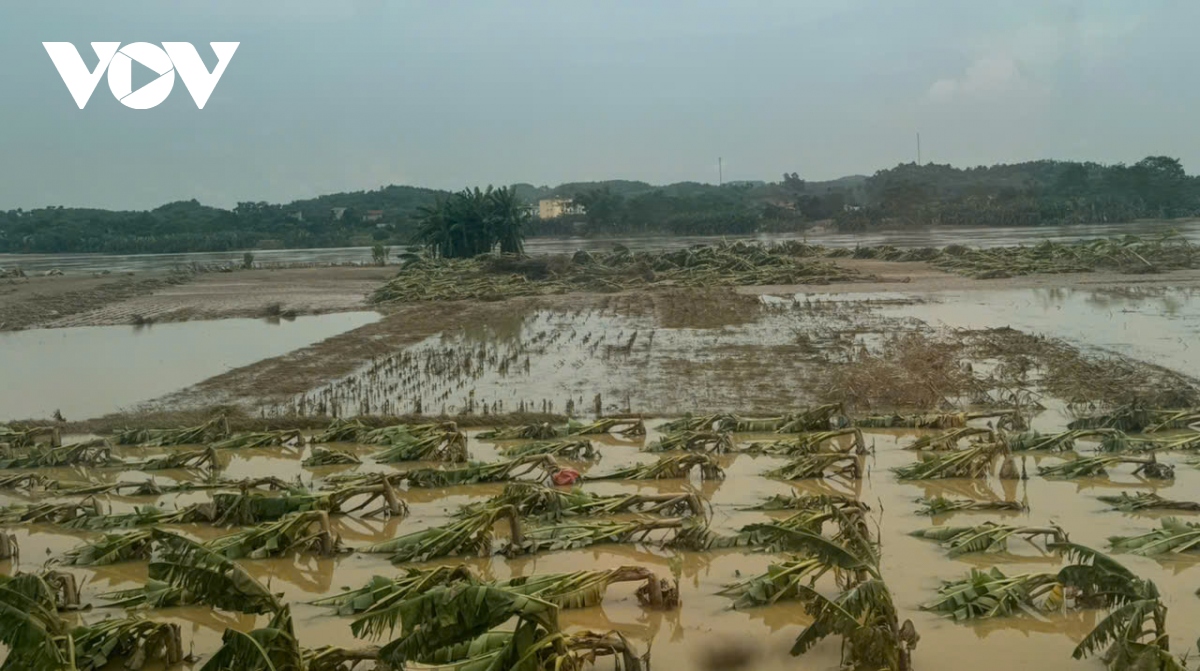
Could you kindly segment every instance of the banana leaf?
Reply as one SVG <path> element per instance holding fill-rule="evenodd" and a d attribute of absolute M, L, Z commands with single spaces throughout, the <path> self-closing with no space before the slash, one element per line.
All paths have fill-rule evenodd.
<path fill-rule="evenodd" d="M 689 415 L 663 423 L 656 428 L 660 433 L 667 434 L 688 431 L 712 431 L 716 430 L 729 431 L 734 430 L 724 427 L 729 423 L 738 421 L 732 415 L 722 414 L 715 414 L 696 416 Z M 723 426 L 718 429 L 718 423 Z M 772 431 L 778 427 L 771 427 Z"/>
<path fill-rule="evenodd" d="M 687 478 L 693 468 L 698 468 L 703 480 L 724 479 L 724 472 L 714 458 L 706 454 L 687 453 L 681 455 L 661 457 L 658 461 L 652 464 L 634 466 L 604 475 L 596 476 L 584 476 L 588 480 L 614 480 L 618 479 L 645 480 Z"/>
<path fill-rule="evenodd" d="M 339 615 L 356 615 L 362 613 L 383 610 L 436 587 L 443 586 L 459 581 L 480 582 L 465 566 L 452 567 L 443 566 L 434 568 L 404 568 L 404 573 L 394 578 L 379 576 L 372 577 L 363 587 L 313 601 L 315 605 L 334 607 Z"/>
<path fill-rule="evenodd" d="M 113 456 L 111 447 L 101 441 L 89 441 L 89 442 L 57 447 L 48 447 L 40 444 L 34 445 L 21 451 L 8 454 L 0 454 L 0 469 L 61 467 L 66 466 L 107 466 L 118 462 Z"/>
<path fill-rule="evenodd" d="M 147 581 L 144 585 L 134 588 L 101 593 L 96 596 L 107 603 L 109 607 L 130 609 L 139 608 L 164 608 L 193 605 L 199 602 L 192 595 L 181 588 L 175 587 L 164 581 L 151 579 Z"/>
<path fill-rule="evenodd" d="M 534 455 L 547 455 L 557 458 L 574 461 L 595 460 L 600 458 L 600 454 L 588 440 L 555 440 L 553 441 L 538 441 L 515 444 L 500 448 L 499 452 L 507 457 L 513 458 Z"/>
<path fill-rule="evenodd" d="M 278 611 L 282 606 L 276 597 L 223 552 L 168 532 L 154 531 L 155 551 L 149 565 L 149 578 L 164 582 L 188 595 L 196 602 L 227 610 L 252 614 Z"/>
<path fill-rule="evenodd" d="M 966 427 L 968 421 L 989 418 L 997 420 L 997 425 L 1015 422 L 1015 410 L 997 411 L 942 413 L 919 415 L 880 415 L 855 418 L 852 425 L 862 428 L 906 428 L 929 429 L 949 429 Z"/>
<path fill-rule="evenodd" d="M 77 519 L 89 517 L 102 516 L 103 512 L 98 501 L 91 497 L 77 502 L 61 503 L 47 503 L 0 507 L 0 524 L 18 524 L 23 523 L 36 524 L 40 523 L 49 524 L 65 524 Z"/>
<path fill-rule="evenodd" d="M 555 520 L 573 516 L 599 516 L 626 513 L 655 514 L 672 517 L 691 515 L 704 515 L 703 501 L 695 494 L 633 495 L 599 495 L 577 488 L 566 490 L 529 483 L 513 483 L 506 486 L 502 493 L 483 502 L 464 506 L 456 513 L 456 517 L 470 517 L 501 506 L 514 506 L 520 517 Z"/>
<path fill-rule="evenodd" d="M 201 671 L 223 671 L 235 669 L 239 671 L 305 671 L 303 652 L 297 641 L 289 607 L 285 605 L 273 615 L 267 626 L 247 633 L 227 628 L 222 637 L 222 647 L 201 667 Z"/>
<path fill-rule="evenodd" d="M 765 573 L 745 581 L 727 586 L 717 593 L 736 599 L 733 608 L 740 609 L 774 604 L 780 601 L 794 600 L 800 598 L 800 586 L 806 583 L 809 587 L 831 567 L 816 558 L 803 558 L 770 565 Z"/>
<path fill-rule="evenodd" d="M 0 474 L 0 490 L 27 490 L 46 489 L 51 488 L 55 481 L 35 473 L 16 473 L 12 474 Z"/>
<path fill-rule="evenodd" d="M 845 418 L 843 405 L 839 404 L 828 404 L 809 409 L 802 412 L 786 416 L 775 433 L 801 433 L 813 431 L 824 431 L 840 428 L 846 425 L 849 421 Z"/>
<path fill-rule="evenodd" d="M 206 467 L 211 470 L 218 470 L 220 466 L 214 446 L 210 446 L 199 450 L 175 452 L 145 461 L 126 464 L 121 465 L 131 469 L 146 471 L 178 469 L 201 469 Z"/>
<path fill-rule="evenodd" d="M 60 445 L 60 434 L 58 428 L 47 426 L 42 426 L 26 428 L 22 428 L 12 425 L 6 425 L 0 424 L 0 448 L 6 448 L 11 449 L 27 447 L 35 445 L 39 437 L 45 437 L 49 438 L 50 447 L 56 447 Z"/>
<path fill-rule="evenodd" d="M 7 657 L 0 670 L 58 671 L 69 667 L 74 654 L 74 648 L 68 625 L 59 615 L 53 589 L 40 576 L 32 574 L 20 574 L 10 579 L 0 582 L 0 640 L 8 649 Z"/>
<path fill-rule="evenodd" d="M 179 663 L 184 659 L 180 624 L 162 623 L 136 618 L 106 620 L 93 624 L 74 628 L 71 633 L 77 671 L 98 671 L 119 660 L 126 660 L 130 666 L 139 666 L 148 661 L 156 661 L 167 667 Z"/>
<path fill-rule="evenodd" d="M 331 421 L 330 425 L 323 431 L 311 437 L 311 443 L 318 443 L 345 442 L 352 443 L 361 443 L 363 438 L 371 429 L 359 419 L 344 419 L 338 418 Z"/>
<path fill-rule="evenodd" d="M 798 495 L 794 493 L 789 495 L 773 495 L 757 505 L 745 508 L 745 510 L 761 510 L 765 511 L 786 510 L 817 510 L 832 506 L 842 508 L 860 508 L 864 510 L 869 510 L 869 506 L 849 496 L 824 494 L 818 495 Z"/>
<path fill-rule="evenodd" d="M 799 597 L 812 621 L 798 636 L 791 650 L 793 656 L 801 655 L 809 650 L 821 640 L 831 635 L 839 635 L 842 639 L 843 663 L 849 669 L 911 669 L 911 652 L 919 638 L 910 620 L 899 625 L 894 602 L 886 585 L 880 578 L 874 577 L 851 586 L 832 600 L 806 586 L 798 586 Z"/>
<path fill-rule="evenodd" d="M 1200 512 L 1200 503 L 1166 499 L 1153 492 L 1138 492 L 1132 495 L 1123 492 L 1118 496 L 1099 496 L 1098 499 L 1110 505 L 1113 509 L 1125 512 L 1137 512 L 1149 510 L 1169 510 L 1193 512 Z"/>
<path fill-rule="evenodd" d="M 401 563 L 457 556 L 487 556 L 493 553 L 493 528 L 498 521 L 507 520 L 514 538 L 521 538 L 521 525 L 515 509 L 510 506 L 503 506 L 483 511 L 476 515 L 440 526 L 431 527 L 406 534 L 390 540 L 360 548 L 360 552 L 390 554 L 392 563 Z"/>

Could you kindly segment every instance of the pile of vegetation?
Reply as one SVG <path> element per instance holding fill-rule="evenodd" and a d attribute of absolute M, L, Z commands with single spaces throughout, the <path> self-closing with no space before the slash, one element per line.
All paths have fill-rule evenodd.
<path fill-rule="evenodd" d="M 698 287 L 710 286 L 816 284 L 863 279 L 859 273 L 816 257 L 806 245 L 758 245 L 738 242 L 668 251 L 632 252 L 622 246 L 603 253 L 578 252 L 572 256 L 519 257 L 508 255 L 483 255 L 469 259 L 448 259 L 424 255 L 410 257 L 396 277 L 375 292 L 372 299 L 377 303 L 457 300 L 466 299 L 498 300 L 511 297 L 580 291 L 611 292 L 643 287 L 675 286 Z"/>

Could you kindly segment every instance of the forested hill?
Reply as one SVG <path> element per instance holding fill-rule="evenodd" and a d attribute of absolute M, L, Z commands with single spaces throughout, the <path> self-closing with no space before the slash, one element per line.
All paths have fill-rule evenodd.
<path fill-rule="evenodd" d="M 663 186 L 626 180 L 560 184 L 556 187 L 514 184 L 518 197 L 532 205 L 545 198 L 569 199 L 578 206 L 573 214 L 549 220 L 532 219 L 527 228 L 527 235 L 732 235 L 768 231 L 801 230 L 817 222 L 830 222 L 845 231 L 880 227 L 958 225 L 1004 226 L 1131 221 L 1136 219 L 1200 216 L 1200 178 L 1186 175 L 1178 160 L 1157 155 L 1130 165 L 1046 161 L 968 168 L 931 164 L 903 164 L 874 174 L 823 182 L 807 181 L 795 173 L 783 175 L 779 182 L 742 181 L 716 185 L 689 181 Z M 229 210 L 205 206 L 194 200 L 170 203 L 149 211 L 117 211 L 58 207 L 0 212 L 0 253 L 106 252 L 111 253 L 157 253 L 234 250 L 279 247 L 323 247 L 372 244 L 406 244 L 412 239 L 422 209 L 448 194 L 444 191 L 406 186 L 391 186 L 375 190 L 333 194 L 282 204 L 244 202 Z"/>

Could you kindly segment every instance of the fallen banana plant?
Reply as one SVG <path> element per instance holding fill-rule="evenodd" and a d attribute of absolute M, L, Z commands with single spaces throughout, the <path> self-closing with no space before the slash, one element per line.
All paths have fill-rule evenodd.
<path fill-rule="evenodd" d="M 253 489 L 260 489 L 272 491 L 297 491 L 304 494 L 303 490 L 296 490 L 296 485 L 273 477 L 239 479 L 237 480 L 217 480 L 205 482 L 194 482 L 186 481 L 169 484 L 161 484 L 151 479 L 141 482 L 123 482 L 95 485 L 81 485 L 77 486 L 56 482 L 46 488 L 57 490 L 60 495 L 87 495 L 109 493 L 124 496 L 157 496 L 165 494 L 208 490 L 235 489 L 246 491 Z"/>
<path fill-rule="evenodd" d="M 465 566 L 442 566 L 434 568 L 406 568 L 404 573 L 394 578 L 373 576 L 363 587 L 313 601 L 314 605 L 334 607 L 339 615 L 357 615 L 361 613 L 375 612 L 391 608 L 398 604 L 433 588 L 460 581 L 479 582 L 478 578 Z"/>
<path fill-rule="evenodd" d="M 1188 523 L 1172 517 L 1160 520 L 1160 528 L 1135 536 L 1114 536 L 1109 538 L 1110 547 L 1115 551 L 1144 556 L 1153 556 L 1170 553 L 1180 553 L 1193 551 L 1200 547 L 1200 524 Z"/>
<path fill-rule="evenodd" d="M 360 649 L 351 649 L 329 646 L 313 649 L 302 648 L 296 638 L 290 608 L 285 605 L 273 614 L 272 618 L 265 627 L 246 632 L 234 629 L 226 629 L 222 638 L 222 645 L 200 671 L 226 671 L 230 669 L 242 671 L 350 671 L 360 662 L 379 662 L 380 649 L 371 645 Z"/>
<path fill-rule="evenodd" d="M 59 611 L 71 611 L 80 609 L 80 591 L 79 586 L 74 575 L 70 573 L 50 570 L 45 570 L 31 575 L 43 584 L 38 585 L 31 579 L 24 588 L 35 587 L 39 593 L 49 593 L 52 597 L 55 609 Z M 28 574 L 18 573 L 15 577 L 0 573 L 0 589 L 18 578 Z M 15 587 L 22 589 L 18 583 Z"/>
<path fill-rule="evenodd" d="M 738 421 L 733 415 L 723 414 L 715 414 L 696 416 L 688 414 L 683 417 L 663 423 L 656 428 L 660 433 L 667 434 L 688 431 L 734 431 L 729 425 Z M 773 426 L 765 431 L 774 431 L 777 426 Z"/>
<path fill-rule="evenodd" d="M 739 451 L 749 454 L 762 454 L 791 457 L 804 454 L 837 452 L 852 453 L 862 455 L 868 452 L 864 436 L 859 428 L 846 428 L 805 434 L 787 440 L 750 443 Z M 850 435 L 851 440 L 845 443 L 837 439 Z"/>
<path fill-rule="evenodd" d="M 361 460 L 356 456 L 349 452 L 341 450 L 332 450 L 321 447 L 317 447 L 312 450 L 311 454 L 302 461 L 302 466 L 311 468 L 316 467 L 336 465 L 350 465 L 361 464 Z"/>
<path fill-rule="evenodd" d="M 0 424 L 0 448 L 11 449 L 27 447 L 35 445 L 39 438 L 47 438 L 50 447 L 56 447 L 61 445 L 61 437 L 58 427 L 43 426 L 24 428 L 17 426 Z"/>
<path fill-rule="evenodd" d="M 508 523 L 513 542 L 520 542 L 522 535 L 521 523 L 516 510 L 511 506 L 500 506 L 484 510 L 475 515 L 441 526 L 432 527 L 405 534 L 393 539 L 361 548 L 360 552 L 389 554 L 393 564 L 458 556 L 487 556 L 495 552 L 493 529 L 497 522 L 504 521 Z"/>
<path fill-rule="evenodd" d="M 633 466 L 604 475 L 595 476 L 587 475 L 586 480 L 614 480 L 618 479 L 641 480 L 674 479 L 687 478 L 693 469 L 698 469 L 702 480 L 724 479 L 724 472 L 714 458 L 707 454 L 686 453 L 682 455 L 661 457 L 658 461 L 652 464 Z"/>
<path fill-rule="evenodd" d="M 113 437 L 117 445 L 135 445 L 157 447 L 208 443 L 225 438 L 230 434 L 227 420 L 223 416 L 214 418 L 200 425 L 175 429 L 125 429 L 117 431 Z"/>
<path fill-rule="evenodd" d="M 734 444 L 731 436 L 728 432 L 700 431 L 685 430 L 667 435 L 646 448 L 646 452 L 663 452 L 679 450 L 717 454 L 724 454 L 734 450 Z"/>
<path fill-rule="evenodd" d="M 429 433 L 425 435 L 395 441 L 386 450 L 370 455 L 378 463 L 392 463 L 406 461 L 439 461 L 451 463 L 463 463 L 468 462 L 467 436 L 454 428 Z"/>
<path fill-rule="evenodd" d="M 127 561 L 149 559 L 152 553 L 153 531 L 140 529 L 122 534 L 104 534 L 100 539 L 94 540 L 68 551 L 64 558 L 64 563 L 69 565 L 92 566 L 106 565 Z"/>
<path fill-rule="evenodd" d="M 65 524 L 74 520 L 104 515 L 99 501 L 90 497 L 76 502 L 55 503 L 51 502 L 36 504 L 0 507 L 0 524 Z"/>
<path fill-rule="evenodd" d="M 957 450 L 959 441 L 968 438 L 978 436 L 987 436 L 988 439 L 981 442 L 995 442 L 994 431 L 988 428 L 968 427 L 960 427 L 945 431 L 941 433 L 921 436 L 902 449 L 917 451 L 925 450 L 936 451 Z"/>
<path fill-rule="evenodd" d="M 840 508 L 858 508 L 864 511 L 871 509 L 867 505 L 849 496 L 825 494 L 817 495 L 799 495 L 794 493 L 790 495 L 774 495 L 766 499 L 762 503 L 745 508 L 745 510 L 760 510 L 764 511 L 787 510 L 817 510 L 832 506 Z"/>
<path fill-rule="evenodd" d="M 401 443 L 407 443 L 434 435 L 458 432 L 457 424 L 452 422 L 413 425 L 405 424 L 392 425 L 368 430 L 358 435 L 356 442 L 374 445 L 393 445 Z"/>
<path fill-rule="evenodd" d="M 642 419 L 605 418 L 589 424 L 578 423 L 573 421 L 561 426 L 556 426 L 546 423 L 501 428 L 479 433 L 478 438 L 485 440 L 499 441 L 508 440 L 547 440 L 556 438 L 613 433 L 626 436 L 641 436 L 647 433 Z"/>
<path fill-rule="evenodd" d="M 36 444 L 17 452 L 9 454 L 0 454 L 0 469 L 33 468 L 43 468 L 69 466 L 107 466 L 119 462 L 113 457 L 112 450 L 103 440 L 53 447 Z"/>
<path fill-rule="evenodd" d="M 1138 492 L 1133 495 L 1123 492 L 1118 496 L 1099 496 L 1098 499 L 1110 505 L 1113 509 L 1125 512 L 1138 512 L 1152 510 L 1168 510 L 1192 512 L 1200 512 L 1200 503 L 1189 501 L 1183 501 L 1166 499 L 1153 492 Z"/>
<path fill-rule="evenodd" d="M 987 512 L 1010 511 L 1028 511 L 1028 506 L 1022 502 L 990 500 L 986 501 L 967 499 L 953 499 L 942 496 L 937 496 L 932 498 L 922 498 L 917 501 L 922 507 L 917 510 L 917 514 L 932 516 L 943 515 L 958 512 Z"/>
<path fill-rule="evenodd" d="M 995 419 L 997 428 L 1019 424 L 1021 419 L 1014 410 L 995 411 L 926 414 L 922 415 L 880 415 L 855 418 L 852 425 L 862 428 L 905 428 L 928 429 L 949 429 L 966 427 L 969 421 L 983 419 Z"/>
<path fill-rule="evenodd" d="M 1068 424 L 1068 429 L 1115 429 L 1128 433 L 1144 432 L 1149 433 L 1165 430 L 1189 428 L 1200 419 L 1200 411 L 1195 409 L 1175 410 L 1159 410 L 1130 406 L 1123 406 L 1106 413 L 1077 418 Z"/>
<path fill-rule="evenodd" d="M 552 441 L 539 441 L 520 443 L 506 446 L 499 449 L 500 453 L 507 457 L 513 458 L 534 455 L 547 455 L 557 458 L 573 461 L 595 460 L 600 458 L 600 454 L 588 440 L 556 440 Z"/>
<path fill-rule="evenodd" d="M 233 435 L 211 443 L 211 447 L 218 450 L 233 449 L 245 449 L 284 446 L 296 446 L 304 442 L 299 430 L 283 430 L 243 433 Z"/>
<path fill-rule="evenodd" d="M 54 481 L 41 475 L 34 473 L 16 473 L 14 474 L 0 474 L 0 489 L 15 490 L 43 490 L 51 488 Z"/>
<path fill-rule="evenodd" d="M 745 581 L 727 586 L 717 593 L 735 599 L 733 609 L 741 609 L 769 605 L 781 601 L 801 599 L 802 589 L 811 587 L 826 571 L 830 570 L 830 566 L 817 558 L 801 558 L 770 565 L 765 573 Z"/>
<path fill-rule="evenodd" d="M 206 468 L 213 471 L 219 470 L 220 464 L 216 451 L 213 445 L 199 450 L 174 452 L 142 462 L 121 463 L 121 466 L 129 469 L 145 471 L 179 469 L 202 469 Z"/>
<path fill-rule="evenodd" d="M 1067 535 L 1060 527 L 1053 525 L 1042 527 L 1019 527 L 987 522 L 982 525 L 967 527 L 940 526 L 917 530 L 910 533 L 914 537 L 938 541 L 942 547 L 948 550 L 951 557 L 956 557 L 964 554 L 980 552 L 1001 552 L 1009 550 L 1008 541 L 1013 538 L 1020 538 L 1034 544 L 1034 540 L 1042 540 L 1044 552 L 1051 552 L 1054 544 L 1060 544 L 1068 541 Z"/>
<path fill-rule="evenodd" d="M 922 610 L 940 612 L 957 621 L 996 617 L 1008 617 L 1022 612 L 1038 614 L 1061 610 L 1065 606 L 1064 588 L 1055 573 L 1028 573 L 1008 577 L 996 567 L 986 571 L 972 569 L 965 579 L 943 583 L 935 600 L 921 606 Z"/>
<path fill-rule="evenodd" d="M 841 403 L 824 405 L 809 409 L 802 412 L 785 416 L 775 433 L 799 433 L 815 431 L 824 431 L 840 428 L 849 423 L 844 414 L 844 408 Z"/>
<path fill-rule="evenodd" d="M 966 449 L 945 453 L 904 466 L 894 468 L 893 472 L 902 480 L 914 480 L 956 478 L 985 478 L 991 474 L 995 460 L 1000 456 L 1007 454 L 1007 447 L 1002 443 L 980 443 Z"/>
<path fill-rule="evenodd" d="M 623 495 L 598 495 L 578 488 L 566 490 L 529 483 L 513 483 L 506 486 L 502 493 L 483 502 L 464 506 L 456 513 L 456 517 L 469 517 L 500 506 L 513 506 L 521 517 L 553 520 L 575 516 L 600 516 L 627 513 L 652 514 L 673 517 L 704 514 L 704 502 L 697 494 Z"/>
<path fill-rule="evenodd" d="M 312 436 L 310 442 L 314 443 L 326 443 L 337 442 L 360 443 L 365 442 L 361 439 L 372 429 L 358 419 L 350 419 L 334 418 L 325 430 Z"/>
<path fill-rule="evenodd" d="M 765 477 L 790 480 L 833 477 L 854 480 L 860 479 L 862 475 L 862 466 L 859 456 L 837 452 L 832 453 L 821 453 L 805 454 L 783 466 L 763 473 Z"/>
<path fill-rule="evenodd" d="M 287 556 L 295 552 L 313 553 L 322 556 L 330 556 L 344 551 L 339 540 L 331 530 L 328 513 L 323 510 L 291 514 L 277 521 L 267 523 L 208 541 L 205 545 L 214 551 L 231 559 Z"/>
<path fill-rule="evenodd" d="M 149 578 L 160 581 L 180 591 L 180 597 L 194 603 L 203 603 L 220 609 L 253 614 L 280 611 L 282 606 L 278 599 L 234 561 L 228 551 L 229 545 L 217 543 L 200 544 L 178 535 L 156 530 L 152 532 L 154 540 L 154 551 L 149 566 Z"/>
<path fill-rule="evenodd" d="M 1119 464 L 1136 464 L 1133 474 L 1153 479 L 1174 479 L 1174 466 L 1157 461 L 1153 453 L 1147 457 L 1138 457 L 1118 455 L 1111 455 L 1081 458 L 1046 467 L 1038 467 L 1039 474 L 1046 478 L 1064 479 L 1101 476 L 1107 475 L 1109 468 Z"/>

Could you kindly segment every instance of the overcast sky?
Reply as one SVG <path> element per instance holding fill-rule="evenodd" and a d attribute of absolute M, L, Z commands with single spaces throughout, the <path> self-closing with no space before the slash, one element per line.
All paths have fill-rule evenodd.
<path fill-rule="evenodd" d="M 717 181 L 717 156 L 723 157 L 726 179 L 777 179 L 785 170 L 813 180 L 865 173 L 915 159 L 915 134 L 920 131 L 925 161 L 970 165 L 1048 158 L 1133 162 L 1150 153 L 1180 157 L 1190 173 L 1200 170 L 1197 1 L 883 0 L 739 0 L 355 1 L 51 2 L 0 4 L 0 209 L 52 205 L 145 208 L 184 198 L 227 207 L 241 200 L 279 201 L 396 183 L 443 188 L 521 182 L 543 184 L 616 178 L 654 182 Z M 240 46 L 204 109 L 199 111 L 178 78 L 170 98 L 150 111 L 125 108 L 101 80 L 85 110 L 78 109 L 42 46 L 42 41 L 73 41 L 90 67 L 96 65 L 89 41 L 193 42 L 212 68 L 210 41 L 238 41 Z"/>

